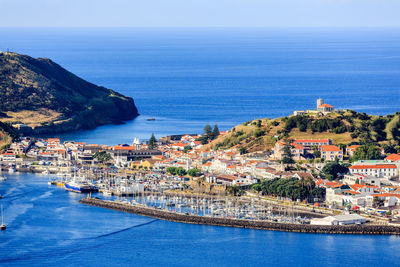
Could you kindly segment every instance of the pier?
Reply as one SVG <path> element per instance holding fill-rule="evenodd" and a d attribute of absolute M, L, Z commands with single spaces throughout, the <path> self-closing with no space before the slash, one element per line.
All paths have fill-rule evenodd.
<path fill-rule="evenodd" d="M 175 222 L 206 225 L 221 226 L 244 228 L 268 230 L 305 233 L 343 234 L 357 234 L 380 235 L 400 235 L 400 228 L 395 226 L 387 225 L 376 225 L 370 224 L 341 226 L 343 225 L 318 225 L 302 224 L 282 223 L 266 221 L 212 217 L 208 216 L 199 216 L 187 214 L 177 213 L 159 209 L 147 207 L 140 205 L 134 205 L 113 201 L 109 201 L 91 198 L 82 198 L 79 202 L 83 204 L 104 208 L 146 216 Z"/>

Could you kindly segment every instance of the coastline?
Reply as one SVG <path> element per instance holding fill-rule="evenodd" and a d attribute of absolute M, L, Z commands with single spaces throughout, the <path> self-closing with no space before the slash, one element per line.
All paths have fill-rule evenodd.
<path fill-rule="evenodd" d="M 257 221 L 240 219 L 220 218 L 201 216 L 189 215 L 178 213 L 174 213 L 162 210 L 139 206 L 134 206 L 116 202 L 90 198 L 84 198 L 78 201 L 79 203 L 97 207 L 110 209 L 164 220 L 183 223 L 230 227 L 277 231 L 307 233 L 332 234 L 350 234 L 373 235 L 400 235 L 400 227 L 385 225 L 350 225 L 346 226 L 338 225 L 320 225 L 298 224 L 279 223 L 264 221 Z"/>

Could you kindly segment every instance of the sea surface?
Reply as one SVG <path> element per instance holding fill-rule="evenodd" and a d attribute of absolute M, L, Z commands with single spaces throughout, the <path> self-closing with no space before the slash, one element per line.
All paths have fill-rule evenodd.
<path fill-rule="evenodd" d="M 400 237 L 392 236 L 337 235 L 292 233 L 176 223 L 111 210 L 88 206 L 77 202 L 83 195 L 66 191 L 59 187 L 47 185 L 50 176 L 27 174 L 5 174 L 9 179 L 0 184 L 0 192 L 4 197 L 1 201 L 4 208 L 4 215 L 8 228 L 0 233 L 0 266 L 7 266 L 309 266 L 398 266 L 400 259 Z"/>
<path fill-rule="evenodd" d="M 217 123 L 223 131 L 244 122 L 258 118 L 286 116 L 297 110 L 315 108 L 317 98 L 321 97 L 337 108 L 354 110 L 374 114 L 388 114 L 399 110 L 400 96 L 400 28 L 328 29 L 233 29 L 213 28 L 179 29 L 85 28 L 81 29 L 59 28 L 0 28 L 0 50 L 8 50 L 33 56 L 50 58 L 68 70 L 91 82 L 110 88 L 134 98 L 141 116 L 123 125 L 108 125 L 89 131 L 83 131 L 64 134 L 61 138 L 105 144 L 131 143 L 134 137 L 148 139 L 153 131 L 157 137 L 170 134 L 201 133 L 205 125 Z M 155 122 L 146 120 L 155 117 Z"/>

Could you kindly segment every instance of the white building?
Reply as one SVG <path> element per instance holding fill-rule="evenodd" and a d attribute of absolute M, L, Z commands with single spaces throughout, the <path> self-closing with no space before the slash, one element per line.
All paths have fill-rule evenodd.
<path fill-rule="evenodd" d="M 312 219 L 310 224 L 315 225 L 341 225 L 360 224 L 365 223 L 367 222 L 366 218 L 363 217 L 357 214 L 344 214 L 342 215 L 330 216 L 322 218 L 316 218 Z"/>
<path fill-rule="evenodd" d="M 371 176 L 375 177 L 384 178 L 398 177 L 399 173 L 398 170 L 398 166 L 395 164 L 390 164 L 378 162 L 374 163 L 363 162 L 359 162 L 349 168 L 351 174 L 359 174 Z"/>

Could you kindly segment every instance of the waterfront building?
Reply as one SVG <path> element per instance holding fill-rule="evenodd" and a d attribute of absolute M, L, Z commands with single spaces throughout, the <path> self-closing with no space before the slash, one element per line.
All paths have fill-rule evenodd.
<path fill-rule="evenodd" d="M 341 214 L 343 215 L 330 216 L 322 218 L 313 218 L 310 223 L 310 224 L 315 225 L 343 225 L 358 224 L 362 224 L 367 222 L 367 219 L 357 214 Z"/>

